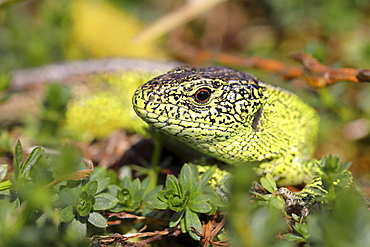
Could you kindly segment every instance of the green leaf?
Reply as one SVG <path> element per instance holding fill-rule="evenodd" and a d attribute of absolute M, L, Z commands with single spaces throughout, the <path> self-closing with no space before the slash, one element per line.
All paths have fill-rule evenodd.
<path fill-rule="evenodd" d="M 78 221 L 75 217 L 70 224 L 68 228 L 68 235 L 72 235 L 73 238 L 77 240 L 83 240 L 86 236 L 87 230 L 87 226 L 86 222 L 84 218 L 80 218 Z"/>
<path fill-rule="evenodd" d="M 107 193 L 102 193 L 95 196 L 95 203 L 93 207 L 94 210 L 106 210 L 110 209 L 114 207 L 118 204 L 118 199 L 115 197 Z"/>
<path fill-rule="evenodd" d="M 171 218 L 169 224 L 170 227 L 173 227 L 177 226 L 183 217 L 185 213 L 185 209 L 180 210 L 182 211 L 176 212 L 174 213 Z"/>
<path fill-rule="evenodd" d="M 161 201 L 162 201 L 167 203 L 168 199 L 166 196 L 167 192 L 166 190 L 161 190 L 160 192 L 159 190 L 158 197 Z"/>
<path fill-rule="evenodd" d="M 139 179 L 137 178 L 133 180 L 129 188 L 130 193 L 134 195 L 134 194 L 138 193 L 138 192 L 141 188 L 141 183 Z"/>
<path fill-rule="evenodd" d="M 99 178 L 104 178 L 106 177 L 107 169 L 104 167 L 99 166 L 93 169 L 95 170 L 91 173 L 91 174 L 89 178 L 91 179 L 89 180 L 97 180 Z"/>
<path fill-rule="evenodd" d="M 122 190 L 121 189 L 118 185 L 112 184 L 108 186 L 108 191 L 111 195 L 116 196 L 118 196 L 118 192 Z"/>
<path fill-rule="evenodd" d="M 13 183 L 9 180 L 1 182 L 0 183 L 0 191 L 4 191 L 10 188 L 12 184 Z"/>
<path fill-rule="evenodd" d="M 128 189 L 129 188 L 131 183 L 131 179 L 129 177 L 125 177 L 122 179 L 122 183 L 121 187 L 124 188 Z"/>
<path fill-rule="evenodd" d="M 61 221 L 65 223 L 69 223 L 70 222 L 74 219 L 75 215 L 74 214 L 74 210 L 73 205 L 68 205 L 68 206 L 61 210 L 60 215 Z"/>
<path fill-rule="evenodd" d="M 84 191 L 88 193 L 88 194 L 95 195 L 96 191 L 97 193 L 98 186 L 98 182 L 95 180 L 91 181 L 90 181 L 83 187 L 82 191 Z"/>
<path fill-rule="evenodd" d="M 58 201 L 61 205 L 63 207 L 69 205 L 74 205 L 77 199 L 72 191 L 69 187 L 64 187 L 60 189 L 59 193 L 59 197 Z"/>
<path fill-rule="evenodd" d="M 168 190 L 172 189 L 177 192 L 177 193 L 181 195 L 182 194 L 181 189 L 180 189 L 178 180 L 174 175 L 170 174 L 171 175 L 168 175 L 165 182 L 166 188 L 166 190 Z"/>
<path fill-rule="evenodd" d="M 164 210 L 168 208 L 168 204 L 167 203 L 162 201 L 157 198 L 154 198 L 150 200 L 146 203 L 152 207 L 156 209 Z"/>
<path fill-rule="evenodd" d="M 215 172 L 216 166 L 213 166 L 208 169 L 202 174 L 201 179 L 200 186 L 203 187 L 209 182 Z"/>
<path fill-rule="evenodd" d="M 199 213 L 209 213 L 212 208 L 210 204 L 208 203 L 209 199 L 210 198 L 206 195 L 200 195 L 196 197 L 191 201 L 189 206 L 192 211 Z"/>
<path fill-rule="evenodd" d="M 76 206 L 76 210 L 80 216 L 84 217 L 88 215 L 90 214 L 88 213 L 90 213 L 93 206 L 91 202 L 85 201 L 81 203 L 80 203 Z"/>
<path fill-rule="evenodd" d="M 183 208 L 184 208 L 188 200 L 188 197 L 182 198 L 178 196 L 170 196 L 168 202 L 167 202 L 169 206 L 170 209 L 177 212 L 178 211 L 179 211 Z"/>
<path fill-rule="evenodd" d="M 283 235 L 285 239 L 287 239 L 289 241 L 293 241 L 306 242 L 306 241 L 303 237 L 290 233 L 285 234 Z"/>
<path fill-rule="evenodd" d="M 5 177 L 7 173 L 8 167 L 8 165 L 6 164 L 0 164 L 0 181 L 2 181 Z"/>
<path fill-rule="evenodd" d="M 157 186 L 147 194 L 143 200 L 146 201 L 150 200 L 157 197 L 159 192 L 161 191 L 162 187 L 162 185 L 159 185 Z M 146 188 L 148 187 L 143 187 Z"/>
<path fill-rule="evenodd" d="M 105 177 L 99 177 L 94 179 L 96 180 L 98 184 L 98 188 L 96 192 L 97 193 L 99 193 L 103 191 L 108 188 L 109 182 L 110 184 L 109 178 Z"/>
<path fill-rule="evenodd" d="M 40 147 L 35 147 L 28 156 L 26 160 L 20 170 L 20 177 L 23 177 L 29 172 L 33 165 L 35 165 L 45 153 L 43 149 Z"/>
<path fill-rule="evenodd" d="M 168 188 L 165 192 L 165 198 L 169 199 L 170 197 L 174 196 L 178 197 L 180 196 L 178 192 L 179 191 L 174 190 L 176 189 L 171 188 L 169 190 Z"/>
<path fill-rule="evenodd" d="M 151 187 L 151 181 L 150 177 L 147 177 L 141 181 L 141 187 L 142 189 L 146 189 Z"/>
<path fill-rule="evenodd" d="M 194 181 L 197 179 L 199 174 L 197 169 L 196 166 L 192 165 L 185 164 L 182 168 L 179 175 L 179 180 L 183 187 L 182 187 L 184 191 L 188 190 L 192 190 L 193 188 Z"/>
<path fill-rule="evenodd" d="M 264 195 L 257 192 L 253 192 L 253 190 L 251 193 L 257 196 L 257 197 L 267 201 L 268 200 L 272 197 L 272 194 L 266 194 Z"/>
<path fill-rule="evenodd" d="M 17 198 L 11 203 L 13 207 L 15 210 L 19 208 L 20 206 L 20 200 L 21 199 Z"/>
<path fill-rule="evenodd" d="M 347 170 L 351 167 L 352 163 L 353 162 L 347 162 L 345 163 L 340 166 L 340 170 L 339 171 L 341 172 L 345 170 Z"/>
<path fill-rule="evenodd" d="M 128 200 L 129 202 L 131 198 L 130 193 L 128 189 L 125 188 L 123 189 L 120 191 L 119 191 L 117 196 L 119 200 L 120 201 L 122 202 L 120 203 L 128 203 Z"/>
<path fill-rule="evenodd" d="M 261 178 L 260 180 L 261 184 L 268 192 L 273 193 L 277 190 L 276 183 L 271 174 L 267 173 L 269 174 L 266 174 L 266 176 Z"/>
<path fill-rule="evenodd" d="M 76 181 L 72 180 L 68 180 L 66 185 L 72 192 L 74 196 L 74 197 L 78 198 L 82 191 L 83 185 L 82 180 Z"/>
<path fill-rule="evenodd" d="M 14 158 L 14 170 L 15 178 L 17 179 L 19 175 L 22 164 L 23 154 L 23 149 L 20 141 L 18 140 L 15 147 Z"/>
<path fill-rule="evenodd" d="M 200 238 L 195 232 L 190 229 L 192 227 L 196 229 L 199 233 L 202 233 L 202 225 L 200 220 L 197 214 L 193 212 L 189 209 L 187 207 L 185 214 L 185 225 L 187 230 L 192 238 L 199 241 L 200 239 Z"/>
<path fill-rule="evenodd" d="M 300 217 L 297 215 L 293 213 L 291 214 L 293 215 L 291 215 L 293 219 L 297 222 L 301 221 L 300 220 Z"/>
<path fill-rule="evenodd" d="M 282 197 L 278 196 L 280 197 L 270 197 L 269 200 L 269 204 L 275 208 L 280 210 L 283 209 L 285 203 Z"/>
<path fill-rule="evenodd" d="M 93 212 L 89 214 L 88 221 L 89 222 L 93 225 L 99 228 L 106 228 L 108 226 L 107 223 L 106 219 L 99 213 L 95 212 Z"/>
<path fill-rule="evenodd" d="M 87 216 L 91 212 L 95 199 L 94 197 L 90 197 L 86 192 L 82 192 L 79 198 L 78 199 L 76 206 L 76 210 L 80 216 Z"/>
<path fill-rule="evenodd" d="M 295 230 L 300 234 L 304 237 L 302 238 L 308 238 L 309 236 L 308 232 L 308 228 L 307 224 L 303 223 L 301 224 L 296 224 L 293 226 L 294 230 Z"/>

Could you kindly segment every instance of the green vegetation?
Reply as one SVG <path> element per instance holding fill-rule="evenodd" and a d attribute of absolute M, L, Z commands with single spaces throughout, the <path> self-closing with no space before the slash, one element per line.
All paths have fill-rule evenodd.
<path fill-rule="evenodd" d="M 236 246 L 370 246 L 370 220 L 368 206 L 368 181 L 370 177 L 370 86 L 365 84 L 341 83 L 322 89 L 307 88 L 297 79 L 289 85 L 273 74 L 245 68 L 264 81 L 288 88 L 318 110 L 321 120 L 320 133 L 315 156 L 323 167 L 322 179 L 328 192 L 309 204 L 307 217 L 301 217 L 302 208 L 287 211 L 273 179 L 269 176 L 258 178 L 253 171 L 253 165 L 228 167 L 233 176 L 230 182 L 230 193 L 227 200 L 213 181 L 222 181 L 223 174 L 213 167 L 200 171 L 197 166 L 185 163 L 173 149 L 188 154 L 186 149 L 171 143 L 166 147 L 167 139 L 147 128 L 132 112 L 131 100 L 133 89 L 157 73 L 137 70 L 85 74 L 77 76 L 73 75 L 50 81 L 14 87 L 15 76 L 14 70 L 40 66 L 75 59 L 88 59 L 113 57 L 182 59 L 182 52 L 191 53 L 192 49 L 222 51 L 246 55 L 258 55 L 285 62 L 287 55 L 299 49 L 311 54 L 324 64 L 336 67 L 370 68 L 369 17 L 370 5 L 368 0 L 287 1 L 225 1 L 192 18 L 189 22 L 180 21 L 175 29 L 158 38 L 144 37 L 150 43 L 141 43 L 133 38 L 154 21 L 183 7 L 189 1 L 119 1 L 113 0 L 79 1 L 31 1 L 9 0 L 0 3 L 0 246 L 101 246 L 111 244 L 119 246 L 125 242 L 150 243 L 154 246 L 202 246 L 222 244 L 226 242 Z M 341 172 L 350 165 L 354 178 L 354 186 L 348 186 L 350 178 Z M 28 104 L 29 95 L 38 100 Z M 154 140 L 154 144 L 136 133 Z"/>

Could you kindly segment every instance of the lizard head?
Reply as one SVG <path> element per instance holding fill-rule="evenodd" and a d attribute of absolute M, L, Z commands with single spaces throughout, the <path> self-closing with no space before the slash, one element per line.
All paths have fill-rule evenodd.
<path fill-rule="evenodd" d="M 202 68 L 180 67 L 152 79 L 137 89 L 133 97 L 133 105 L 137 115 L 155 128 L 192 146 L 199 150 L 212 155 L 216 149 L 231 149 L 235 149 L 236 142 L 235 137 L 247 145 L 247 137 L 251 133 L 260 131 L 260 120 L 262 112 L 262 108 L 266 102 L 265 84 L 250 74 L 223 67 L 212 67 Z M 245 140 L 241 136 L 245 134 Z"/>

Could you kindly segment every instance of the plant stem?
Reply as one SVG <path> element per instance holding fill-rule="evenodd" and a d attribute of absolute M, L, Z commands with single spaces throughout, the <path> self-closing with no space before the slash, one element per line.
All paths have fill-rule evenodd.
<path fill-rule="evenodd" d="M 150 168 L 148 172 L 148 175 L 150 179 L 151 183 L 151 189 L 154 189 L 156 185 L 157 187 L 158 174 L 160 170 L 160 169 L 159 165 L 162 153 L 163 148 L 164 136 L 159 132 L 155 132 L 153 136 L 154 142 L 154 149 Z"/>

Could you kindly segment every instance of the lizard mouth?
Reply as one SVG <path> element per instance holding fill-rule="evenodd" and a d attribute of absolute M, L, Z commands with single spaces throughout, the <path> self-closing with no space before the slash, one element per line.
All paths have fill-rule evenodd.
<path fill-rule="evenodd" d="M 138 107 L 134 107 L 136 114 L 146 122 L 151 125 L 156 129 L 164 132 L 172 136 L 176 136 L 180 138 L 180 139 L 184 139 L 188 142 L 192 142 L 192 140 L 197 143 L 209 142 L 216 139 L 223 140 L 228 137 L 233 135 L 234 131 L 231 130 L 230 127 L 222 126 L 218 126 L 212 125 L 202 122 L 171 118 L 166 116 L 159 115 L 155 113 L 151 113 L 144 109 Z"/>
<path fill-rule="evenodd" d="M 169 126 L 173 125 L 180 126 L 185 129 L 194 129 L 199 128 L 199 130 L 203 129 L 210 130 L 214 130 L 232 133 L 234 131 L 229 130 L 232 126 L 224 125 L 220 125 L 203 121 L 192 120 L 179 118 L 174 118 L 167 115 L 162 115 L 148 111 L 144 108 L 134 106 L 134 109 L 137 115 L 146 122 L 154 125 L 156 128 L 160 129 L 165 126 Z"/>

